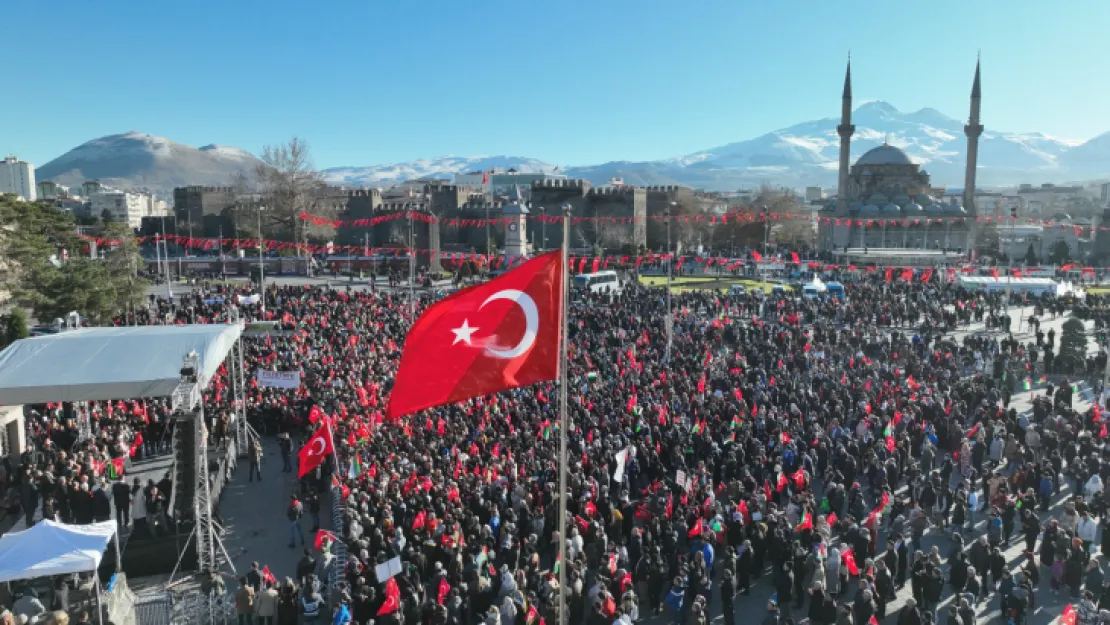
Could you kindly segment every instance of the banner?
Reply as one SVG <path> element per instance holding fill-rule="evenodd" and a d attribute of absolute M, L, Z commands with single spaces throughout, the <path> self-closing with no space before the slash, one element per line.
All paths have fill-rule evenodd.
<path fill-rule="evenodd" d="M 260 294 L 254 294 L 246 296 L 240 294 L 237 297 L 239 305 L 244 306 L 256 305 L 260 303 L 261 298 Z"/>
<path fill-rule="evenodd" d="M 301 371 L 289 372 L 271 371 L 260 369 L 256 371 L 256 378 L 257 382 L 260 387 L 265 387 L 287 389 L 296 389 L 300 387 L 301 383 Z"/>

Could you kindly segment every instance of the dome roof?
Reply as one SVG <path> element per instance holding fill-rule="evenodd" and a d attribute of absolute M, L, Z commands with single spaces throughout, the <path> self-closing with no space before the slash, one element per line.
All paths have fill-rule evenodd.
<path fill-rule="evenodd" d="M 885 204 L 889 202 L 889 198 L 884 194 L 880 192 L 875 192 L 868 198 L 868 202 L 877 205 L 877 206 Z"/>
<path fill-rule="evenodd" d="M 883 144 L 870 150 L 865 153 L 857 160 L 856 165 L 912 165 L 913 163 L 909 158 L 901 149 L 887 144 Z"/>
<path fill-rule="evenodd" d="M 925 210 L 929 212 L 943 212 L 944 208 L 942 205 L 934 203 L 926 207 Z"/>
<path fill-rule="evenodd" d="M 876 212 L 879 210 L 877 206 L 873 204 L 867 204 L 862 206 L 860 210 L 862 212 Z"/>
<path fill-rule="evenodd" d="M 905 206 L 905 212 L 921 212 L 923 209 L 923 207 L 915 202 L 911 202 Z"/>
<path fill-rule="evenodd" d="M 896 213 L 900 211 L 899 206 L 893 203 L 891 203 L 882 207 L 882 212 L 891 212 Z"/>

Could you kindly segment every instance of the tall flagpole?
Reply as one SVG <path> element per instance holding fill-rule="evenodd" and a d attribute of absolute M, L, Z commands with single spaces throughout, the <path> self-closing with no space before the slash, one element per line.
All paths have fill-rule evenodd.
<path fill-rule="evenodd" d="M 568 295 L 569 230 L 571 208 L 570 204 L 563 204 L 563 234 L 560 268 L 561 272 L 561 326 L 559 380 L 559 496 L 558 529 L 560 541 L 558 552 L 559 614 L 559 625 L 567 625 L 566 581 L 567 507 L 567 433 L 569 429 L 567 422 L 568 382 L 568 312 L 569 308 Z"/>

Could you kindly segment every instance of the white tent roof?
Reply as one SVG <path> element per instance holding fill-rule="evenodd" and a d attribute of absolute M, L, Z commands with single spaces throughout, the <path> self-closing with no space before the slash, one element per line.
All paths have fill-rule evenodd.
<path fill-rule="evenodd" d="M 144 397 L 168 397 L 180 382 L 180 371 L 187 354 L 195 349 L 200 359 L 199 383 L 204 387 L 215 373 L 242 332 L 242 325 L 210 324 L 95 328 L 88 328 L 20 340 L 0 352 L 0 405 L 32 404 L 65 401 L 86 401 Z"/>
<path fill-rule="evenodd" d="M 0 583 L 42 577 L 92 571 L 99 567 L 104 551 L 116 532 L 116 522 L 108 521 L 84 525 L 70 525 L 44 520 L 28 530 L 6 534 L 0 537 Z"/>

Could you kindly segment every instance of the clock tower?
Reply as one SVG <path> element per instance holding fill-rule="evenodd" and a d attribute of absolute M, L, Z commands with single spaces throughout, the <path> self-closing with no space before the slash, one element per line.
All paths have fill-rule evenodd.
<path fill-rule="evenodd" d="M 519 189 L 514 192 L 515 198 L 505 205 L 503 209 L 503 216 L 506 222 L 505 239 L 505 256 L 510 257 L 523 257 L 528 256 L 527 229 L 527 217 L 529 212 L 520 194 Z"/>

